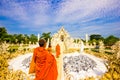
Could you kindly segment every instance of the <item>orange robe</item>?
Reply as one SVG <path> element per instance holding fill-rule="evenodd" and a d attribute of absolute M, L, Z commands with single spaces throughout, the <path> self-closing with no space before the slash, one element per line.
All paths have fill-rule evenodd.
<path fill-rule="evenodd" d="M 58 43 L 56 46 L 56 57 L 59 57 L 60 53 L 60 47 Z"/>
<path fill-rule="evenodd" d="M 52 48 L 50 47 L 48 47 L 47 50 L 51 53 L 52 52 Z"/>
<path fill-rule="evenodd" d="M 54 56 L 51 54 L 45 49 L 41 47 L 37 47 L 34 51 L 33 57 L 36 65 L 35 66 L 35 74 L 36 72 L 35 76 L 35 80 L 57 80 L 57 76 L 58 74 L 56 61 Z"/>

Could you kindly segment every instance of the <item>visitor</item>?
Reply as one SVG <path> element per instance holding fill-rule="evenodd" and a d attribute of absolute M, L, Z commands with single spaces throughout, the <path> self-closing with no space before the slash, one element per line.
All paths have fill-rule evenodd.
<path fill-rule="evenodd" d="M 46 41 L 44 39 L 40 39 L 39 42 L 39 47 L 35 48 L 34 50 L 33 59 L 35 63 L 35 80 L 57 80 L 58 73 L 57 68 L 56 60 L 54 56 L 48 51 L 45 49 L 46 45 Z"/>
<path fill-rule="evenodd" d="M 60 45 L 58 43 L 56 46 L 56 57 L 58 58 L 60 55 Z"/>

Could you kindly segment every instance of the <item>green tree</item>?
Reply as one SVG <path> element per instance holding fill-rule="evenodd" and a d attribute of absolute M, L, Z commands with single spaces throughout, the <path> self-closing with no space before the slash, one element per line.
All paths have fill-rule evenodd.
<path fill-rule="evenodd" d="M 0 37 L 1 37 L 6 34 L 7 34 L 7 31 L 5 27 L 0 27 Z"/>
<path fill-rule="evenodd" d="M 24 37 L 23 34 L 18 34 L 16 37 L 17 41 L 18 39 L 17 43 L 19 43 L 19 44 L 23 42 L 24 41 Z"/>
<path fill-rule="evenodd" d="M 90 41 L 91 43 L 96 42 L 97 46 L 100 40 L 104 40 L 104 38 L 99 34 L 94 34 L 90 35 Z"/>
<path fill-rule="evenodd" d="M 36 37 L 33 33 L 32 35 L 31 33 L 30 37 L 29 41 L 30 40 L 32 44 L 37 42 L 37 35 Z"/>
<path fill-rule="evenodd" d="M 3 40 L 4 42 L 5 40 L 8 44 L 9 41 L 9 43 L 13 43 L 13 39 L 14 41 L 13 36 L 14 35 L 9 34 L 7 36 L 6 34 Z"/>
<path fill-rule="evenodd" d="M 90 40 L 94 40 L 92 39 L 99 40 L 103 40 L 103 37 L 101 35 L 97 34 L 94 34 L 90 35 Z"/>
<path fill-rule="evenodd" d="M 49 38 L 51 41 L 51 32 L 47 32 L 49 33 L 42 33 L 42 34 L 40 38 L 43 38 L 47 41 Z"/>
<path fill-rule="evenodd" d="M 12 41 L 12 43 L 17 44 L 18 42 L 18 36 L 17 38 L 18 34 L 13 34 Z"/>
<path fill-rule="evenodd" d="M 23 43 L 28 44 L 29 42 L 29 37 L 26 33 L 24 36 L 25 38 L 25 42 Z"/>
<path fill-rule="evenodd" d="M 8 35 L 7 31 L 5 27 L 0 27 L 0 42 L 4 42 L 5 39 L 3 38 L 6 38 L 7 34 Z"/>
<path fill-rule="evenodd" d="M 104 42 L 106 46 L 111 46 L 117 42 L 118 40 L 119 42 L 119 38 L 116 37 L 112 35 L 108 36 L 107 38 L 105 38 Z"/>

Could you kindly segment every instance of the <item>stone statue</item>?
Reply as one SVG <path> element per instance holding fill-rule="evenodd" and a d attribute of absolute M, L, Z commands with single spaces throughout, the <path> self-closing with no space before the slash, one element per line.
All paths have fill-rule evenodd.
<path fill-rule="evenodd" d="M 99 51 L 100 53 L 104 53 L 104 47 L 105 49 L 104 44 L 102 40 L 99 42 Z"/>
<path fill-rule="evenodd" d="M 117 59 L 119 59 L 120 57 L 120 41 L 117 42 L 111 47 L 113 51 L 113 52 L 117 54 Z"/>

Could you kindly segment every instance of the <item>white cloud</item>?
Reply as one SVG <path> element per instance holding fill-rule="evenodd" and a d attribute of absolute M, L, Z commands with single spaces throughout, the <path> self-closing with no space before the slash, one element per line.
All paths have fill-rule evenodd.
<path fill-rule="evenodd" d="M 56 27 L 60 24 L 66 27 L 66 29 L 68 29 L 73 36 L 78 36 L 82 34 L 89 33 L 98 33 L 96 32 L 103 29 L 103 33 L 106 28 L 102 27 L 98 26 L 101 24 L 101 26 L 107 26 L 103 23 L 102 19 L 104 18 L 105 20 L 108 19 L 113 19 L 120 16 L 120 9 L 119 4 L 120 6 L 120 1 L 118 0 L 65 0 L 57 5 L 55 6 L 58 8 L 54 9 L 50 9 L 52 8 L 51 5 L 55 5 L 50 3 L 49 2 L 48 0 L 44 0 L 26 1 L 15 2 L 14 0 L 3 0 L 2 4 L 5 6 L 1 7 L 0 8 L 0 16 L 4 16 L 14 20 L 15 21 L 19 23 L 18 27 L 27 28 L 31 31 L 35 31 L 37 32 L 42 31 L 40 32 L 48 31 L 55 32 L 56 29 L 57 31 L 59 27 Z M 0 21 L 1 22 L 0 24 L 5 25 L 5 23 L 10 24 L 11 22 L 8 23 L 7 21 Z M 98 21 L 99 24 L 98 25 L 96 21 L 93 21 L 96 19 L 100 19 L 102 20 Z M 111 26 L 112 26 L 116 25 L 116 22 L 114 25 L 112 24 L 108 25 Z M 108 31 L 109 29 L 109 27 L 107 27 Z M 111 28 L 112 31 L 112 29 L 116 30 L 113 28 Z M 116 26 L 116 27 L 117 28 L 119 26 Z M 110 30 L 108 33 L 111 32 Z M 92 22 L 91 24 L 89 23 Z M 119 21 L 118 22 L 119 24 Z"/>
<path fill-rule="evenodd" d="M 74 37 L 76 37 L 85 38 L 85 34 L 91 35 L 92 34 L 101 34 L 102 36 L 115 35 L 120 37 L 119 34 L 120 34 L 119 30 L 120 32 L 120 25 L 119 27 L 120 23 L 120 22 L 116 22 L 114 23 L 110 23 L 98 25 L 93 25 L 95 26 L 91 25 L 93 26 L 85 26 L 84 28 L 84 26 L 76 28 L 77 29 L 73 31 L 72 29 L 70 32 L 70 34 Z"/>
<path fill-rule="evenodd" d="M 12 18 L 16 20 L 26 20 L 27 19 L 27 15 L 26 12 L 23 7 L 18 4 L 19 3 L 11 2 L 7 2 L 7 1 L 3 3 L 4 7 L 5 8 L 1 8 L 0 12 L 2 13 L 0 15 L 6 16 L 7 17 Z"/>
<path fill-rule="evenodd" d="M 87 21 L 92 20 L 96 18 L 103 17 L 108 15 L 111 14 L 106 12 L 108 12 L 118 7 L 119 7 L 120 2 L 119 4 L 118 2 L 117 4 L 118 0 L 114 1 L 115 0 L 67 0 L 67 1 L 60 4 L 61 8 L 59 8 L 59 10 L 57 12 L 58 19 L 55 21 L 60 22 L 65 22 L 69 23 L 69 22 L 81 20 L 82 21 Z"/>
<path fill-rule="evenodd" d="M 33 27 L 44 25 L 48 22 L 50 18 L 48 18 L 50 17 L 46 14 L 49 7 L 48 3 L 46 2 L 48 1 L 40 1 L 30 2 L 32 1 L 26 2 L 17 3 L 19 2 L 13 2 L 9 1 L 8 3 L 7 1 L 2 4 L 5 5 L 5 8 L 1 8 L 0 13 L 1 11 L 0 15 L 5 16 L 9 18 L 13 19 L 21 23 L 22 24 L 27 24 L 26 27 L 30 24 L 34 26 Z"/>
<path fill-rule="evenodd" d="M 49 4 L 47 0 L 37 0 L 39 1 L 34 1 L 20 2 L 8 1 L 4 1 L 4 5 L 7 7 L 0 10 L 0 11 L 2 14 L 3 15 L 19 21 L 20 23 L 31 24 L 35 27 L 39 27 L 40 26 L 49 24 L 51 21 L 52 20 L 53 20 L 52 24 L 62 23 L 65 24 L 77 22 L 85 22 L 90 21 L 97 18 L 109 15 L 111 13 L 106 13 L 119 7 L 120 2 L 118 2 L 119 0 L 114 1 L 114 0 L 82 0 L 67 0 L 61 3 L 59 3 L 59 8 L 55 10 L 52 12 L 50 12 L 51 4 Z M 117 12 L 119 13 L 114 13 L 113 11 L 112 15 L 115 16 L 119 15 L 120 11 Z M 56 13 L 56 14 L 52 16 L 50 14 L 52 13 L 53 15 L 55 11 Z"/>

